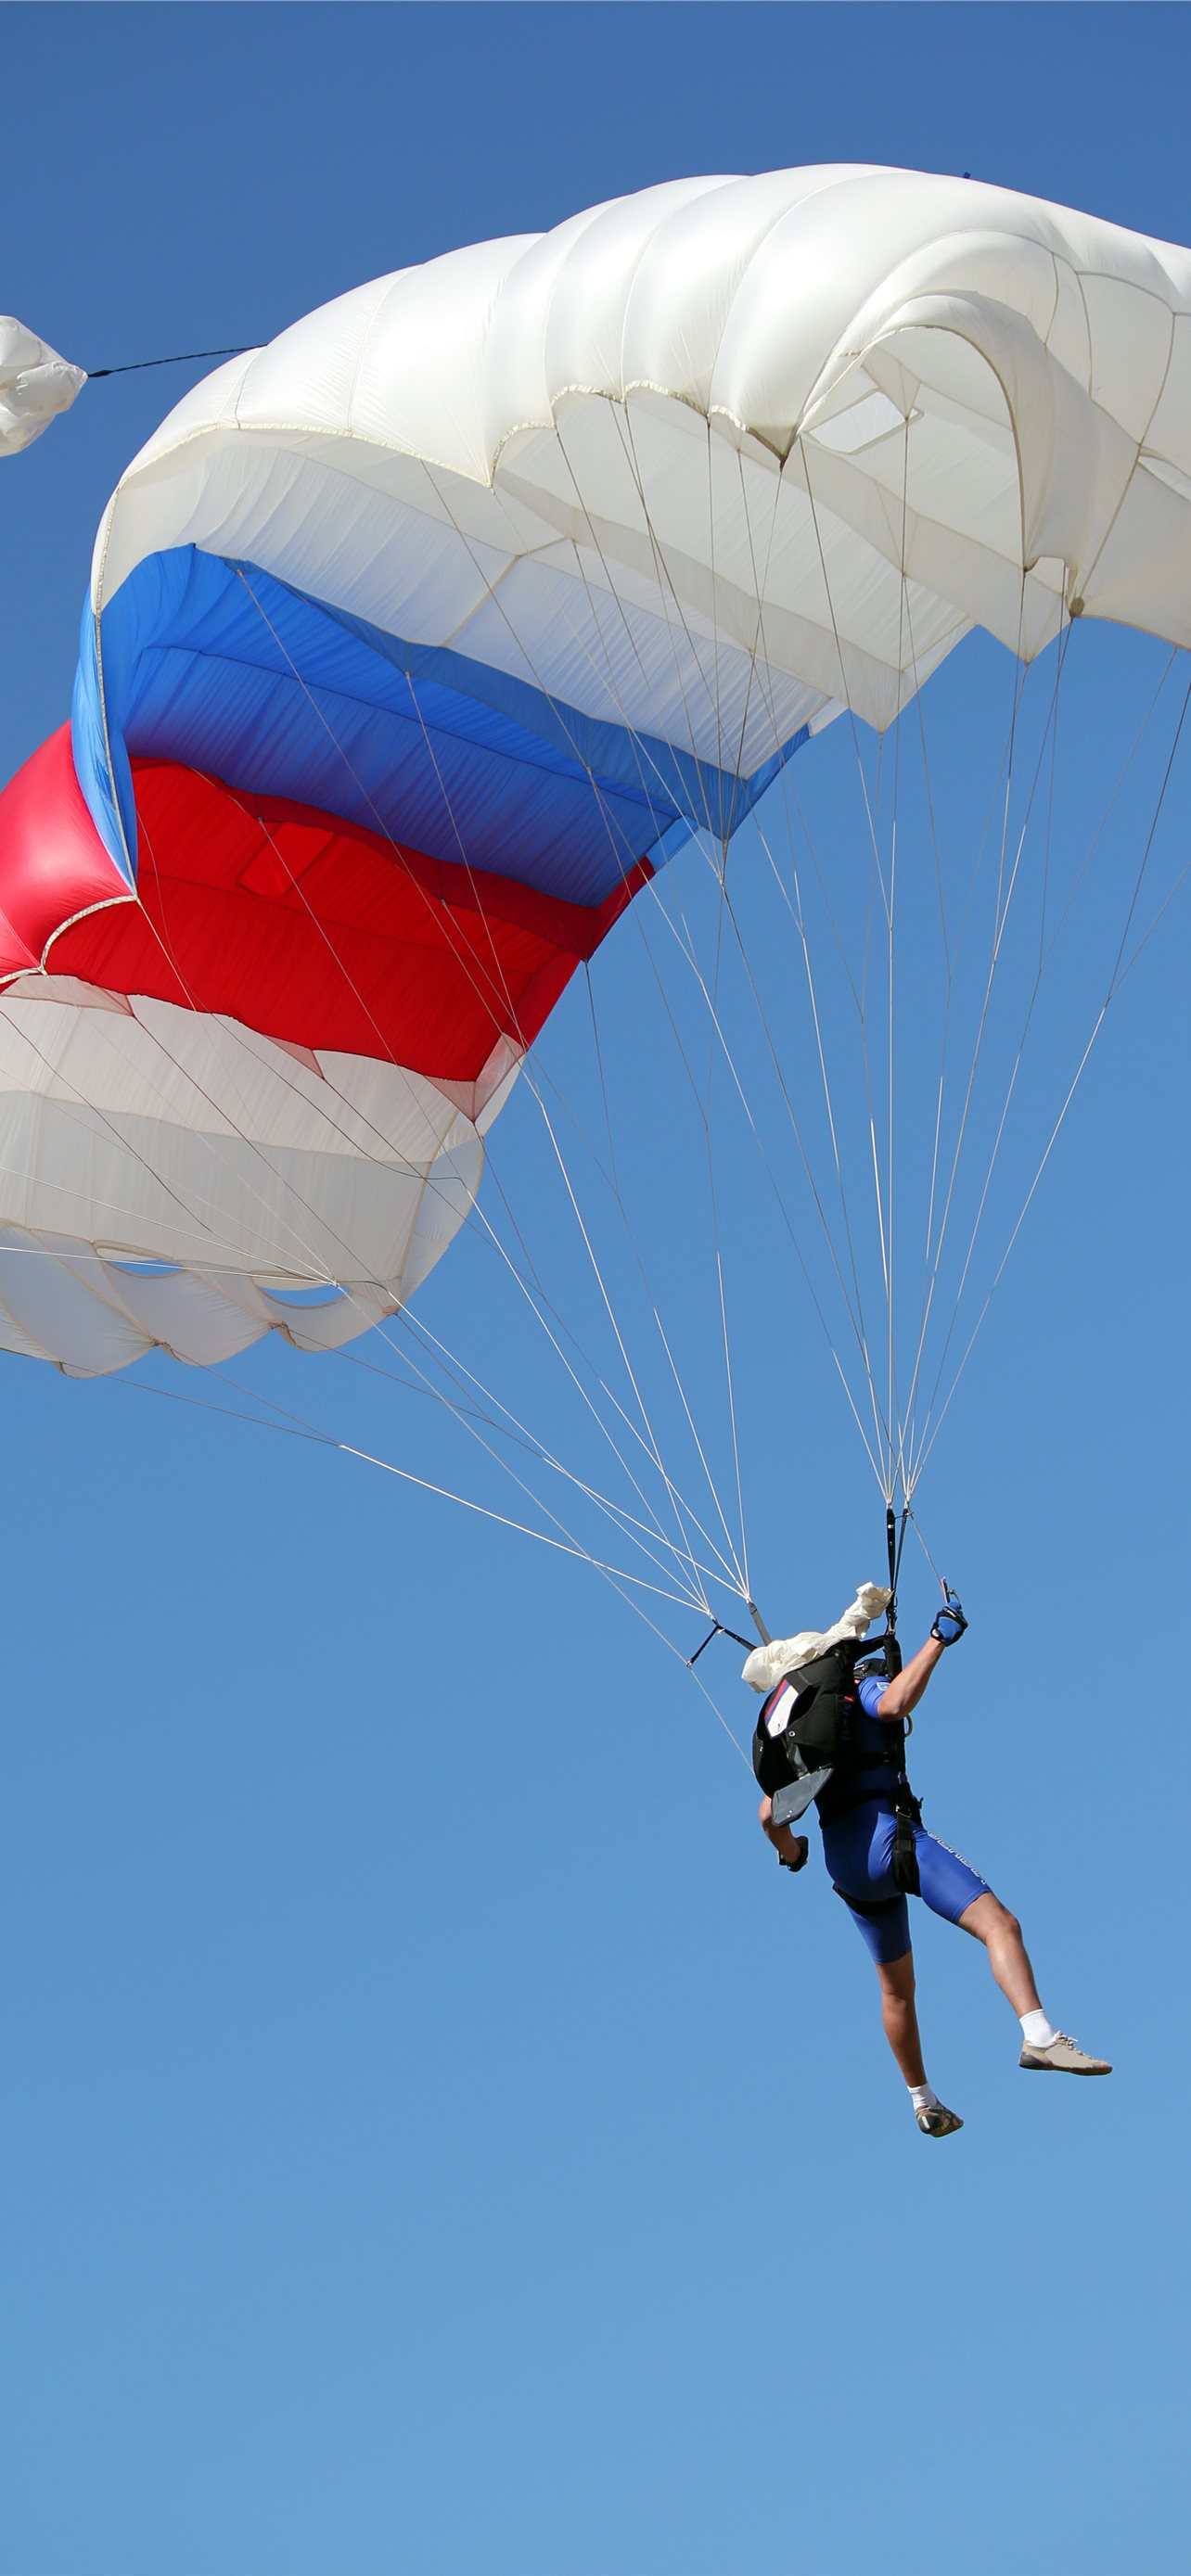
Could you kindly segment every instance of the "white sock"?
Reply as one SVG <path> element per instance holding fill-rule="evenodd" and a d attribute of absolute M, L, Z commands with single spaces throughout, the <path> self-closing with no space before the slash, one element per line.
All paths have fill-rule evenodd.
<path fill-rule="evenodd" d="M 1043 2049 L 1053 2042 L 1057 2034 L 1044 2011 L 1039 2007 L 1020 2016 L 1024 2042 L 1028 2048 Z"/>
<path fill-rule="evenodd" d="M 941 2107 L 938 2097 L 929 2083 L 925 2082 L 919 2085 L 908 2087 L 914 2112 Z"/>

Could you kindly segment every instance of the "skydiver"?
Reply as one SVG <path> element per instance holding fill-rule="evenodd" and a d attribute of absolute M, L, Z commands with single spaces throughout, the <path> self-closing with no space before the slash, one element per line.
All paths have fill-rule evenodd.
<path fill-rule="evenodd" d="M 893 1679 L 857 1657 L 854 1669 L 857 1706 L 850 1749 L 817 1796 L 826 1866 L 877 1966 L 884 2032 L 907 2087 L 919 2130 L 937 2139 L 961 2129 L 963 2120 L 940 2101 L 926 2077 L 915 2003 L 915 1976 L 904 1874 L 895 1882 L 893 1860 L 904 1723 L 917 1706 L 944 1652 L 964 1635 L 967 1624 L 957 1593 L 945 1585 L 945 1599 L 925 1643 Z M 909 1890 L 984 1945 L 993 1976 L 1022 2024 L 1021 2068 L 1092 2076 L 1112 2072 L 1109 2063 L 1090 2055 L 1050 2022 L 1041 2001 L 1018 1921 L 970 1864 L 923 1828 L 907 1786 L 906 1839 L 914 1835 Z M 887 1609 L 890 1593 L 866 1583 L 833 1629 L 770 1642 L 750 1652 L 742 1676 L 754 1690 L 775 1696 L 784 1677 L 840 1646 L 856 1648 L 873 1617 Z M 772 1794 L 762 1798 L 758 1818 L 783 1867 L 800 1872 L 810 1855 L 807 1838 L 772 1820 Z M 851 1655 L 844 1653 L 841 1670 L 851 1680 Z"/>

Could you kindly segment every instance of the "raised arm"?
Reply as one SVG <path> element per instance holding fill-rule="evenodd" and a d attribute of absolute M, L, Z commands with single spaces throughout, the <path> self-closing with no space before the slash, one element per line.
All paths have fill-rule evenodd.
<path fill-rule="evenodd" d="M 958 1596 L 950 1587 L 945 1587 L 945 1603 L 937 1615 L 928 1639 L 894 1679 L 890 1681 L 877 1706 L 876 1714 L 881 1721 L 900 1722 L 909 1716 L 917 1706 L 943 1653 L 963 1635 L 967 1625 Z"/>
<path fill-rule="evenodd" d="M 916 1708 L 945 1649 L 943 1642 L 932 1635 L 888 1685 L 877 1707 L 876 1713 L 879 1719 L 895 1722 L 904 1720 Z"/>

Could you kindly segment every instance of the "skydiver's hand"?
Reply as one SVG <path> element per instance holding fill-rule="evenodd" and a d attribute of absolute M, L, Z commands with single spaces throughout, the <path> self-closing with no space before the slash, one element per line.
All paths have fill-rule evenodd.
<path fill-rule="evenodd" d="M 968 1624 L 958 1595 L 952 1587 L 944 1584 L 945 1604 L 937 1613 L 930 1632 L 931 1636 L 945 1647 L 952 1645 L 965 1633 Z"/>
<path fill-rule="evenodd" d="M 781 1866 L 797 1873 L 805 1866 L 809 1855 L 809 1843 L 806 1837 L 794 1835 L 788 1825 L 775 1826 L 772 1822 L 772 1799 L 767 1795 L 762 1799 L 758 1812 L 758 1819 L 766 1836 L 776 1851 Z"/>

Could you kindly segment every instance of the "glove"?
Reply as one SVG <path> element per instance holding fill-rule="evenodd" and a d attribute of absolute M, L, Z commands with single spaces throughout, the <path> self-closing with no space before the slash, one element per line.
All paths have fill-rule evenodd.
<path fill-rule="evenodd" d="M 930 1632 L 931 1636 L 945 1647 L 952 1645 L 964 1634 L 967 1624 L 958 1595 L 952 1587 L 944 1585 L 945 1605 L 937 1614 Z"/>

